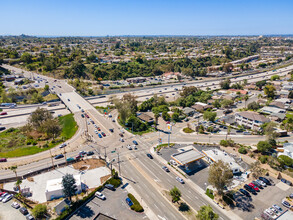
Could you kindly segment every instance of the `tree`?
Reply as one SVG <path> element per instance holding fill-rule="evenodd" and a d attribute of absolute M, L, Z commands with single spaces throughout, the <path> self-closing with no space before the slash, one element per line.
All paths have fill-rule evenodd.
<path fill-rule="evenodd" d="M 76 182 L 72 174 L 65 174 L 62 178 L 62 182 L 63 192 L 65 197 L 70 199 L 70 201 L 72 201 L 71 198 L 73 196 L 76 194 L 77 190 Z"/>
<path fill-rule="evenodd" d="M 224 108 L 227 108 L 231 106 L 234 102 L 231 100 L 227 99 L 223 99 L 221 102 L 221 106 Z"/>
<path fill-rule="evenodd" d="M 230 63 L 228 63 L 223 66 L 223 71 L 227 73 L 233 72 L 232 71 L 233 69 L 233 65 Z"/>
<path fill-rule="evenodd" d="M 256 111 L 257 110 L 261 107 L 260 104 L 256 103 L 258 102 L 252 101 L 254 102 L 249 103 L 247 107 L 250 111 L 251 110 Z"/>
<path fill-rule="evenodd" d="M 20 59 L 22 59 L 20 60 L 26 64 L 28 64 L 32 62 L 32 55 L 26 52 L 22 54 Z"/>
<path fill-rule="evenodd" d="M 217 220 L 219 217 L 219 215 L 215 213 L 214 212 L 211 206 L 209 205 L 207 206 L 201 206 L 196 217 L 200 220 Z"/>
<path fill-rule="evenodd" d="M 203 117 L 205 120 L 212 121 L 212 123 L 215 119 L 217 115 L 217 113 L 216 112 L 206 111 L 205 111 L 203 115 Z"/>
<path fill-rule="evenodd" d="M 263 173 L 264 169 L 260 167 L 260 163 L 261 162 L 257 161 L 251 164 L 251 168 L 250 168 L 253 178 L 257 179 L 258 178 L 263 175 Z"/>
<path fill-rule="evenodd" d="M 35 206 L 32 211 L 33 215 L 36 219 L 40 219 L 44 218 L 47 213 L 47 206 L 45 205 L 39 204 Z"/>
<path fill-rule="evenodd" d="M 44 88 L 45 91 L 49 91 L 49 85 L 46 84 Z"/>
<path fill-rule="evenodd" d="M 179 113 L 175 112 L 174 112 L 172 116 L 172 120 L 176 122 L 178 122 L 180 120 L 179 117 Z"/>
<path fill-rule="evenodd" d="M 220 82 L 220 87 L 223 89 L 229 89 L 230 87 L 230 83 L 231 83 L 230 79 L 226 79 Z"/>
<path fill-rule="evenodd" d="M 232 171 L 229 165 L 221 160 L 220 160 L 217 162 L 213 163 L 210 167 L 209 171 L 209 175 L 208 180 L 210 184 L 216 188 L 219 194 L 219 195 L 223 195 L 223 190 L 224 192 L 225 187 L 230 185 L 232 181 L 233 175 Z"/>
<path fill-rule="evenodd" d="M 171 116 L 169 115 L 167 111 L 163 111 L 165 112 L 162 112 L 162 118 L 166 121 L 170 121 Z"/>
<path fill-rule="evenodd" d="M 21 179 L 17 179 L 17 180 L 15 184 L 15 185 L 18 189 L 20 194 L 22 194 L 21 192 L 21 188 L 20 185 L 22 184 L 22 180 Z"/>
<path fill-rule="evenodd" d="M 284 167 L 284 165 L 289 166 L 287 167 L 292 167 L 293 165 L 293 159 L 285 155 L 280 155 L 278 158 L 279 163 Z"/>
<path fill-rule="evenodd" d="M 257 149 L 259 152 L 264 153 L 270 150 L 272 147 L 269 143 L 268 141 L 259 141 L 257 145 Z"/>
<path fill-rule="evenodd" d="M 266 94 L 268 98 L 272 98 L 273 99 L 275 97 L 276 93 L 276 88 L 272 85 L 266 85 L 264 89 L 265 96 Z"/>
<path fill-rule="evenodd" d="M 43 128 L 43 129 L 49 137 L 53 137 L 54 140 L 59 134 L 60 134 L 62 130 L 59 124 L 58 120 L 54 119 L 49 119 L 45 121 L 42 126 Z"/>
<path fill-rule="evenodd" d="M 38 107 L 34 112 L 32 112 L 28 119 L 28 123 L 32 124 L 33 127 L 37 130 L 42 128 L 42 124 L 46 121 L 52 119 L 53 119 L 53 117 L 52 115 L 47 109 L 41 108 Z"/>
<path fill-rule="evenodd" d="M 279 80 L 280 78 L 280 76 L 278 75 L 274 75 L 272 76 L 271 77 L 271 81 Z"/>
<path fill-rule="evenodd" d="M 248 97 L 250 96 L 246 95 L 243 97 L 245 101 L 245 107 L 246 109 L 246 104 L 248 99 L 250 98 Z"/>
<path fill-rule="evenodd" d="M 221 106 L 220 102 L 218 101 L 220 100 L 215 100 L 212 104 L 214 108 L 220 108 Z"/>
<path fill-rule="evenodd" d="M 169 191 L 171 192 L 169 192 L 172 197 L 172 202 L 175 203 L 173 202 L 178 202 L 180 200 L 181 194 L 180 190 L 175 186 Z"/>
<path fill-rule="evenodd" d="M 194 86 L 191 86 L 187 87 L 183 87 L 182 92 L 180 94 L 181 96 L 186 98 L 187 96 L 191 95 L 195 95 L 198 91 L 198 89 Z"/>
<path fill-rule="evenodd" d="M 256 82 L 256 86 L 261 90 L 263 86 L 267 85 L 266 84 L 266 82 L 267 81 L 264 80 Z"/>

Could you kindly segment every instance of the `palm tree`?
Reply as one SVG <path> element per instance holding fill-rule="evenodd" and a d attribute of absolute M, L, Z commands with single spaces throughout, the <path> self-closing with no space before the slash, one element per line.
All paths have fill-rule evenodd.
<path fill-rule="evenodd" d="M 17 171 L 16 171 L 18 167 L 17 166 L 16 164 L 15 166 L 12 166 L 8 168 L 13 171 L 15 174 L 17 179 Z"/>
<path fill-rule="evenodd" d="M 158 119 L 160 116 L 160 114 L 156 112 L 155 114 L 154 112 L 155 122 L 155 129 L 157 130 Z"/>
<path fill-rule="evenodd" d="M 231 126 L 230 125 L 227 129 L 226 138 L 227 141 L 228 134 L 229 135 L 231 130 Z"/>

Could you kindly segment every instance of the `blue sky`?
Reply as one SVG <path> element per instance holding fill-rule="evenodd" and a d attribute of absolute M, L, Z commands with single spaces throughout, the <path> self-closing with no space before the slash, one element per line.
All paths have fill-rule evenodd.
<path fill-rule="evenodd" d="M 272 34 L 293 34 L 293 0 L 198 0 L 106 0 L 102 1 L 98 0 L 7 0 L 0 0 L 1 10 L 0 35 L 17 35 L 21 34 L 34 35 L 61 36 L 94 36 L 117 35 L 249 35 Z"/>

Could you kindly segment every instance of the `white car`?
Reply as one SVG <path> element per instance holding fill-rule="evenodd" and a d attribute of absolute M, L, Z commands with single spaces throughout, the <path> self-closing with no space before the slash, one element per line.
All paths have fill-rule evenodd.
<path fill-rule="evenodd" d="M 102 200 L 106 200 L 106 198 L 102 193 L 97 191 L 95 194 L 95 196 Z"/>
<path fill-rule="evenodd" d="M 66 143 L 62 143 L 59 147 L 59 148 L 63 148 L 68 145 Z"/>
<path fill-rule="evenodd" d="M 177 165 L 176 161 L 172 160 L 170 160 L 170 164 L 174 165 L 172 166 L 177 166 Z"/>
<path fill-rule="evenodd" d="M 126 149 L 132 150 L 132 147 L 129 145 L 125 146 L 128 148 Z"/>
<path fill-rule="evenodd" d="M 96 129 L 98 127 L 95 123 L 94 126 Z"/>
<path fill-rule="evenodd" d="M 13 202 L 11 205 L 12 207 L 16 209 L 20 208 L 20 206 L 17 202 Z"/>
<path fill-rule="evenodd" d="M 262 186 L 265 187 L 266 185 L 267 184 L 262 181 L 258 179 L 256 180 L 254 180 Z"/>
<path fill-rule="evenodd" d="M 8 194 L 9 193 L 5 193 L 1 195 L 0 200 L 1 202 Z"/>
<path fill-rule="evenodd" d="M 13 197 L 13 195 L 9 194 L 1 201 L 4 203 L 5 203 L 12 199 Z"/>
<path fill-rule="evenodd" d="M 176 179 L 176 180 L 182 184 L 184 184 L 184 180 L 181 178 L 177 176 Z"/>
<path fill-rule="evenodd" d="M 121 140 L 119 141 L 124 142 L 124 139 L 122 138 L 119 139 Z"/>
<path fill-rule="evenodd" d="M 98 134 L 98 131 L 96 130 L 94 130 L 95 134 Z"/>

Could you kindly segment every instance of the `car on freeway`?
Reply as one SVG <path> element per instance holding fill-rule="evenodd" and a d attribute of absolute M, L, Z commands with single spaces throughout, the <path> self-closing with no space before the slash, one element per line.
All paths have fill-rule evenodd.
<path fill-rule="evenodd" d="M 74 158 L 70 157 L 65 160 L 68 162 L 74 161 Z"/>
<path fill-rule="evenodd" d="M 287 208 L 291 208 L 291 206 L 289 202 L 285 200 L 283 200 L 282 203 L 282 205 L 286 207 Z"/>
<path fill-rule="evenodd" d="M 24 215 L 28 215 L 29 214 L 28 210 L 24 207 L 22 207 L 18 210 Z"/>
<path fill-rule="evenodd" d="M 96 130 L 94 130 L 95 134 L 98 134 L 98 131 Z"/>
<path fill-rule="evenodd" d="M 259 181 L 260 180 L 267 184 L 267 185 L 271 185 L 271 183 L 267 178 L 263 177 L 259 177 Z"/>
<path fill-rule="evenodd" d="M 255 190 L 255 191 L 259 192 L 260 191 L 259 188 L 252 183 L 247 184 Z"/>
<path fill-rule="evenodd" d="M 184 180 L 181 178 L 177 176 L 176 179 L 176 180 L 182 184 L 184 184 Z"/>
<path fill-rule="evenodd" d="M 272 206 L 272 207 L 280 212 L 283 212 L 282 208 L 275 204 L 273 205 Z"/>
<path fill-rule="evenodd" d="M 60 159 L 64 157 L 64 155 L 62 154 L 58 154 L 60 155 L 55 156 L 54 159 Z"/>
<path fill-rule="evenodd" d="M 289 196 L 289 198 L 291 198 L 292 200 L 293 196 L 293 194 L 292 192 Z"/>
<path fill-rule="evenodd" d="M 81 109 L 81 112 L 84 113 L 84 111 L 85 110 Z"/>
<path fill-rule="evenodd" d="M 100 133 L 105 137 L 107 135 L 103 132 Z"/>
<path fill-rule="evenodd" d="M 87 157 L 88 156 L 94 155 L 94 152 L 92 151 L 88 151 L 87 153 Z"/>
<path fill-rule="evenodd" d="M 0 162 L 7 162 L 7 159 L 5 158 L 0 158 Z"/>
<path fill-rule="evenodd" d="M 102 136 L 99 132 L 98 134 L 98 137 L 101 138 L 102 138 Z"/>
<path fill-rule="evenodd" d="M 244 189 L 245 189 L 253 194 L 256 194 L 256 191 L 250 186 L 246 184 L 244 185 Z"/>
<path fill-rule="evenodd" d="M 124 139 L 122 138 L 120 138 L 119 141 L 124 142 Z"/>
<path fill-rule="evenodd" d="M 134 145 L 131 147 L 135 150 L 137 150 L 138 149 L 136 145 Z"/>
<path fill-rule="evenodd" d="M 0 115 L 7 115 L 7 112 L 0 112 Z"/>
<path fill-rule="evenodd" d="M 86 116 L 84 117 L 89 118 L 89 115 L 87 114 L 84 115 Z"/>
<path fill-rule="evenodd" d="M 133 140 L 133 144 L 138 145 L 137 141 Z"/>
<path fill-rule="evenodd" d="M 263 187 L 266 187 L 266 182 L 265 184 L 262 180 L 258 179 L 254 181 L 258 183 Z"/>
<path fill-rule="evenodd" d="M 148 153 L 146 154 L 148 158 L 149 157 L 151 159 L 153 159 L 152 155 Z"/>
<path fill-rule="evenodd" d="M 238 190 L 243 194 L 248 197 L 251 197 L 248 191 L 245 190 L 241 188 L 241 189 Z"/>
<path fill-rule="evenodd" d="M 133 203 L 130 198 L 126 198 L 126 202 L 130 207 L 133 206 Z"/>
<path fill-rule="evenodd" d="M 20 206 L 17 202 L 13 202 L 11 205 L 11 207 L 15 208 L 16 209 L 20 208 Z"/>
<path fill-rule="evenodd" d="M 170 171 L 166 166 L 162 166 L 162 169 L 166 171 L 166 172 L 170 172 Z"/>
<path fill-rule="evenodd" d="M 97 127 L 97 130 L 100 131 L 101 131 L 100 127 Z"/>
<path fill-rule="evenodd" d="M 105 186 L 104 187 L 110 190 L 115 191 L 116 190 L 114 186 L 111 184 L 105 184 Z"/>
<path fill-rule="evenodd" d="M 9 201 L 13 198 L 13 195 L 12 194 L 8 194 L 2 201 L 4 203 L 8 202 Z"/>
<path fill-rule="evenodd" d="M 106 200 L 105 194 L 104 196 L 100 191 L 99 193 L 98 190 L 95 194 L 96 197 L 102 200 Z"/>

